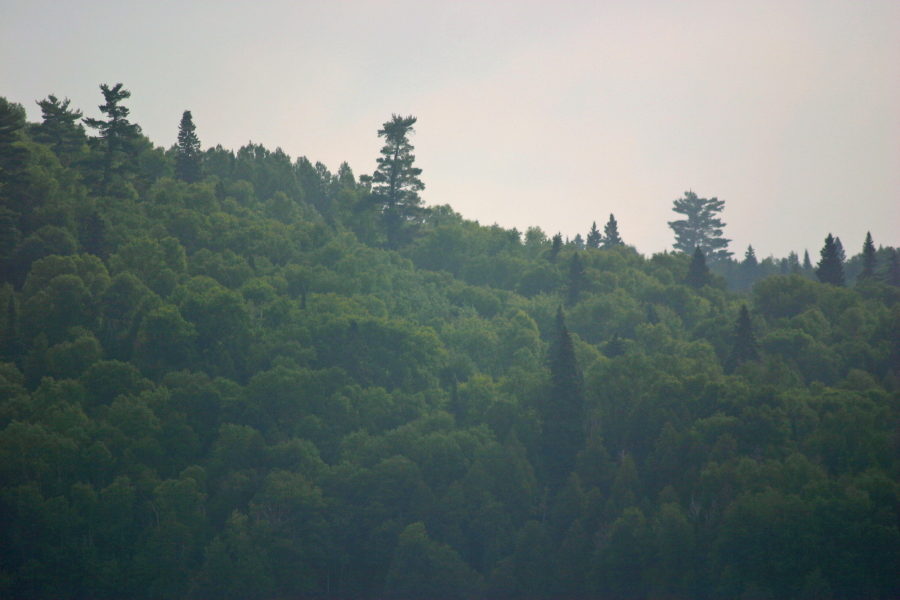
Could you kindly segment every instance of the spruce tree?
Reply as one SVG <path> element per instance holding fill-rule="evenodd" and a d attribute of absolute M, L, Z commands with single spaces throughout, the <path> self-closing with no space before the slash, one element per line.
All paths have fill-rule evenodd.
<path fill-rule="evenodd" d="M 378 136 L 386 139 L 377 162 L 378 166 L 372 177 L 373 186 L 372 195 L 382 214 L 388 248 L 398 248 L 411 237 L 413 229 L 420 223 L 422 214 L 421 201 L 418 193 L 426 187 L 419 178 L 422 170 L 414 166 L 415 157 L 413 153 L 414 147 L 409 141 L 409 137 L 414 131 L 413 126 L 418 120 L 413 116 L 402 116 L 394 114 L 391 120 L 384 123 L 382 128 L 378 132 Z"/>
<path fill-rule="evenodd" d="M 742 264 L 743 265 L 748 268 L 754 268 L 758 266 L 758 261 L 753 248 L 752 245 L 748 245 Z"/>
<path fill-rule="evenodd" d="M 602 242 L 602 235 L 597 228 L 596 222 L 593 222 L 590 230 L 587 235 L 586 242 L 586 246 L 589 248 L 599 248 Z"/>
<path fill-rule="evenodd" d="M 709 199 L 699 197 L 693 192 L 687 191 L 683 198 L 673 200 L 673 211 L 685 216 L 684 219 L 668 222 L 676 237 L 674 248 L 685 253 L 691 252 L 698 247 L 703 251 L 704 255 L 714 259 L 728 259 L 732 253 L 727 248 L 730 240 L 722 237 L 724 224 L 718 216 L 724 206 L 724 202 L 714 197 Z"/>
<path fill-rule="evenodd" d="M 825 239 L 825 243 L 821 251 L 821 257 L 816 269 L 816 275 L 820 282 L 840 286 L 844 285 L 843 262 L 841 258 L 840 249 L 837 245 L 835 238 L 829 233 Z"/>
<path fill-rule="evenodd" d="M 619 234 L 617 226 L 617 222 L 613 214 L 610 214 L 609 220 L 605 226 L 604 230 L 603 247 L 607 249 L 622 245 L 624 244 Z"/>
<path fill-rule="evenodd" d="M 802 268 L 804 273 L 809 274 L 813 273 L 813 265 L 812 265 L 808 250 L 804 250 L 804 256 Z"/>
<path fill-rule="evenodd" d="M 572 243 L 576 249 L 581 250 L 585 249 L 585 242 L 580 233 L 573 238 Z"/>
<path fill-rule="evenodd" d="M 175 157 L 175 173 L 177 178 L 188 183 L 198 182 L 201 178 L 201 168 L 202 152 L 199 139 L 196 134 L 191 111 L 184 110 L 179 127 Z"/>
<path fill-rule="evenodd" d="M 752 325 L 747 307 L 744 303 L 741 307 L 735 329 L 734 338 L 734 342 L 731 353 L 726 362 L 726 370 L 730 372 L 744 362 L 755 360 L 758 358 L 758 348 L 756 340 L 752 330 Z"/>
<path fill-rule="evenodd" d="M 563 245 L 563 241 L 561 233 L 556 233 L 552 238 L 551 243 L 551 247 L 549 251 L 549 261 L 554 263 Z"/>
<path fill-rule="evenodd" d="M 551 383 L 549 394 L 541 405 L 542 427 L 542 443 L 545 472 L 548 485 L 555 490 L 561 487 L 574 467 L 576 455 L 582 448 L 584 441 L 584 396 L 582 375 L 578 367 L 572 340 L 565 323 L 561 306 L 556 317 L 556 339 L 551 348 L 549 360 Z"/>
<path fill-rule="evenodd" d="M 888 265 L 885 279 L 888 284 L 896 287 L 900 287 L 900 252 L 896 249 L 892 249 L 890 253 Z"/>
<path fill-rule="evenodd" d="M 685 281 L 689 285 L 695 288 L 700 288 L 710 282 L 710 274 L 703 251 L 698 246 L 694 252 Z"/>
<path fill-rule="evenodd" d="M 863 267 L 858 279 L 870 279 L 875 276 L 876 262 L 877 264 L 876 252 L 872 238 L 871 233 L 867 232 L 862 251 L 862 265 Z"/>

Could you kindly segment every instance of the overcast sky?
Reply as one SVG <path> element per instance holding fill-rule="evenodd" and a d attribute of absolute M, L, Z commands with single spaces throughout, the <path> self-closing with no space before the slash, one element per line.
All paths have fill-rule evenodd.
<path fill-rule="evenodd" d="M 726 235 L 739 256 L 751 242 L 760 257 L 808 249 L 815 263 L 827 232 L 840 236 L 849 253 L 857 253 L 868 229 L 878 244 L 900 246 L 900 1 L 572 1 L 240 1 L 176 2 L 0 0 L 0 95 L 25 105 L 31 120 L 40 120 L 36 101 L 51 93 L 68 98 L 88 116 L 99 116 L 100 84 L 121 82 L 132 92 L 131 117 L 158 146 L 173 144 L 182 110 L 191 109 L 203 147 L 218 144 L 235 149 L 250 141 L 326 164 L 333 172 L 345 159 L 357 174 L 373 172 L 380 144 L 375 132 L 394 112 L 419 118 L 414 139 L 427 204 L 449 204 L 467 218 L 523 230 L 532 225 L 571 237 L 615 214 L 624 240 L 646 254 L 671 247 L 672 202 L 687 190 L 725 200 Z"/>

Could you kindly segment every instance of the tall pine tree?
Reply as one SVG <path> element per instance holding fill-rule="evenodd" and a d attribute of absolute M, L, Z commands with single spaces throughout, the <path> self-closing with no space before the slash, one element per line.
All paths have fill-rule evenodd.
<path fill-rule="evenodd" d="M 687 191 L 683 198 L 673 200 L 673 211 L 685 216 L 685 218 L 668 223 L 677 237 L 673 248 L 687 254 L 698 247 L 703 251 L 704 255 L 714 259 L 728 259 L 732 253 L 727 249 L 730 241 L 722 236 L 724 224 L 718 216 L 724 206 L 724 202 L 714 197 L 709 199 L 699 197 L 693 192 Z"/>
<path fill-rule="evenodd" d="M 83 116 L 81 111 L 70 109 L 70 100 L 66 97 L 63 101 L 51 94 L 45 99 L 37 102 L 42 112 L 42 123 L 34 128 L 34 137 L 37 141 L 50 145 L 63 165 L 69 165 L 83 148 L 86 142 L 85 130 L 79 121 Z"/>
<path fill-rule="evenodd" d="M 418 120 L 413 116 L 401 116 L 395 114 L 378 132 L 378 136 L 386 139 L 377 162 L 378 166 L 372 178 L 373 186 L 372 194 L 381 211 L 386 232 L 388 248 L 397 248 L 407 241 L 422 216 L 421 200 L 418 193 L 426 187 L 419 178 L 422 170 L 414 166 L 415 157 L 413 153 L 414 147 L 409 141 L 409 137 L 414 131 L 413 126 Z"/>
<path fill-rule="evenodd" d="M 177 178 L 188 183 L 198 182 L 201 178 L 201 165 L 202 153 L 199 139 L 195 132 L 196 128 L 193 122 L 191 111 L 184 110 L 179 127 L 175 157 L 175 173 Z"/>
<path fill-rule="evenodd" d="M 584 396 L 582 375 L 578 366 L 571 337 L 565 324 L 562 308 L 559 307 L 556 319 L 556 339 L 551 349 L 549 360 L 551 383 L 549 393 L 541 407 L 542 427 L 542 445 L 546 480 L 551 489 L 559 489 L 574 468 L 576 455 L 582 448 L 584 441 Z"/>
<path fill-rule="evenodd" d="M 604 228 L 604 236 L 602 246 L 607 249 L 623 245 L 623 242 L 619 234 L 616 220 L 613 214 L 611 213 L 608 221 Z"/>
<path fill-rule="evenodd" d="M 98 130 L 104 156 L 102 177 L 101 184 L 104 190 L 108 189 L 113 176 L 123 173 L 127 168 L 130 156 L 134 151 L 134 142 L 139 136 L 141 131 L 139 125 L 131 123 L 128 119 L 129 109 L 120 103 L 131 96 L 130 91 L 124 89 L 122 83 L 118 83 L 111 88 L 105 84 L 99 85 L 105 100 L 105 104 L 99 106 L 100 111 L 107 116 L 106 120 L 90 118 L 84 119 L 84 123 L 90 127 Z"/>
<path fill-rule="evenodd" d="M 821 257 L 816 269 L 816 275 L 820 282 L 840 286 L 844 285 L 844 281 L 843 262 L 841 256 L 841 250 L 838 246 L 835 238 L 829 233 L 825 239 L 825 243 L 820 253 Z"/>

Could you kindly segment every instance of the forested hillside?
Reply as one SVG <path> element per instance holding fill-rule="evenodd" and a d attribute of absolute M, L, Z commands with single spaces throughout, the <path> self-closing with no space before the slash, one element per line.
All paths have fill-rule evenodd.
<path fill-rule="evenodd" d="M 900 598 L 900 294 L 897 251 L 873 246 L 846 261 L 834 238 L 804 266 L 798 258 L 734 261 L 712 242 L 706 254 L 699 240 L 671 253 L 643 256 L 620 238 L 612 215 L 602 234 L 586 215 L 585 242 L 477 224 L 445 206 L 425 208 L 419 195 L 427 181 L 412 153 L 413 117 L 394 116 L 378 132 L 386 144 L 371 175 L 357 176 L 346 163 L 333 173 L 323 165 L 251 144 L 234 152 L 217 145 L 203 150 L 190 111 L 178 125 L 178 145 L 157 148 L 128 117 L 128 92 L 121 86 L 103 86 L 103 119 L 89 119 L 54 95 L 40 102 L 42 122 L 29 124 L 21 107 L 0 98 L 0 596 L 11 598 L 798 598 Z"/>

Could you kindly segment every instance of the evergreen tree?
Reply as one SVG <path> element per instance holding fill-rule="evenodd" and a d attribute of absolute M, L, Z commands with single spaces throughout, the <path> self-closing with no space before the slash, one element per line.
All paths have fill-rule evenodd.
<path fill-rule="evenodd" d="M 584 438 L 584 399 L 582 375 L 578 367 L 572 340 L 565 324 L 561 306 L 556 317 L 557 336 L 550 353 L 550 364 L 551 384 L 549 394 L 542 405 L 542 442 L 546 479 L 552 490 L 561 487 L 574 467 L 576 455 L 582 449 Z"/>
<path fill-rule="evenodd" d="M 745 362 L 758 359 L 758 348 L 756 340 L 752 330 L 752 325 L 747 307 L 744 303 L 740 310 L 734 333 L 734 343 L 731 353 L 726 362 L 726 368 L 729 372 L 734 370 L 736 367 Z"/>
<path fill-rule="evenodd" d="M 801 267 L 799 257 L 795 251 L 791 251 L 787 258 L 787 263 L 788 269 L 791 274 L 799 274 L 801 271 Z"/>
<path fill-rule="evenodd" d="M 385 138 L 385 144 L 381 150 L 381 156 L 377 160 L 378 166 L 372 178 L 374 184 L 372 194 L 382 213 L 387 237 L 387 245 L 391 248 L 398 248 L 408 238 L 412 228 L 420 222 L 422 213 L 421 202 L 418 192 L 424 189 L 424 185 L 420 179 L 421 169 L 414 166 L 415 157 L 413 153 L 414 147 L 409 141 L 408 136 L 414 132 L 413 126 L 417 121 L 416 117 L 410 116 L 403 117 L 395 114 L 378 132 L 378 136 Z"/>
<path fill-rule="evenodd" d="M 106 120 L 90 118 L 84 119 L 84 123 L 92 128 L 97 129 L 103 146 L 104 158 L 102 180 L 103 189 L 108 189 L 112 176 L 120 173 L 126 168 L 128 155 L 134 152 L 133 144 L 140 134 L 140 127 L 136 124 L 132 124 L 127 118 L 130 112 L 128 108 L 119 104 L 131 96 L 131 92 L 123 88 L 123 84 L 118 83 L 111 88 L 105 84 L 99 85 L 105 100 L 105 104 L 99 106 L 100 111 L 107 116 Z"/>
<path fill-rule="evenodd" d="M 605 226 L 604 231 L 604 237 L 602 243 L 603 247 L 607 249 L 622 245 L 623 243 L 618 231 L 617 222 L 613 214 L 610 214 L 609 220 Z"/>
<path fill-rule="evenodd" d="M 70 101 L 67 97 L 61 101 L 56 96 L 51 94 L 45 100 L 36 101 L 42 112 L 42 123 L 34 129 L 34 140 L 51 146 L 63 165 L 69 165 L 87 141 L 83 126 L 79 122 L 83 115 L 81 111 L 69 109 Z"/>
<path fill-rule="evenodd" d="M 192 113 L 188 110 L 184 110 L 179 127 L 175 157 L 175 173 L 177 178 L 188 183 L 198 182 L 201 178 L 201 165 L 202 153 L 199 139 L 195 132 L 195 126 L 192 119 Z"/>
<path fill-rule="evenodd" d="M 685 216 L 685 219 L 668 222 L 676 237 L 674 248 L 684 253 L 688 253 L 699 247 L 704 254 L 714 259 L 728 259 L 732 253 L 727 250 L 730 240 L 722 237 L 724 224 L 718 216 L 724 206 L 724 201 L 714 198 L 708 199 L 699 197 L 694 193 L 688 190 L 683 198 L 677 199 L 673 202 L 673 211 Z"/>
<path fill-rule="evenodd" d="M 579 297 L 586 287 L 587 283 L 584 267 L 578 252 L 573 254 L 569 264 L 569 271 L 567 297 L 567 304 L 570 306 L 576 304 Z"/>
<path fill-rule="evenodd" d="M 825 244 L 821 251 L 821 257 L 816 269 L 816 275 L 820 282 L 827 283 L 838 286 L 844 285 L 844 281 L 843 262 L 841 258 L 840 249 L 837 244 L 835 238 L 829 233 L 825 240 Z"/>
<path fill-rule="evenodd" d="M 813 265 L 812 265 L 808 250 L 804 250 L 804 256 L 802 268 L 804 273 L 809 274 L 813 273 Z"/>
<path fill-rule="evenodd" d="M 549 260 L 554 263 L 563 245 L 563 241 L 561 233 L 556 233 L 552 238 L 551 243 L 551 247 L 549 251 Z"/>
<path fill-rule="evenodd" d="M 847 256 L 846 258 L 846 253 L 842 243 L 839 237 L 835 237 L 834 242 L 838 255 L 842 264 L 846 262 Z"/>
<path fill-rule="evenodd" d="M 8 101 L 0 96 L 0 191 L 12 182 L 16 173 L 24 168 L 27 155 L 27 151 L 19 144 L 21 133 L 25 126 L 25 112 L 23 106 Z"/>
<path fill-rule="evenodd" d="M 758 265 L 758 261 L 753 248 L 752 245 L 748 245 L 744 258 L 742 265 L 750 269 L 756 268 Z"/>
<path fill-rule="evenodd" d="M 891 249 L 886 276 L 886 282 L 890 285 L 900 287 L 900 252 L 896 249 Z"/>
<path fill-rule="evenodd" d="M 589 248 L 599 248 L 602 242 L 602 235 L 597 228 L 596 223 L 597 222 L 593 222 L 590 230 L 587 236 L 586 241 L 586 246 Z"/>
<path fill-rule="evenodd" d="M 863 267 L 858 279 L 869 279 L 874 278 L 877 260 L 876 257 L 876 252 L 872 238 L 871 233 L 867 232 L 862 251 L 862 261 Z"/>
<path fill-rule="evenodd" d="M 698 246 L 694 252 L 685 281 L 689 285 L 696 288 L 702 287 L 710 282 L 710 274 L 703 251 Z"/>
<path fill-rule="evenodd" d="M 576 249 L 581 250 L 585 249 L 585 242 L 580 233 L 573 238 L 572 243 Z"/>

